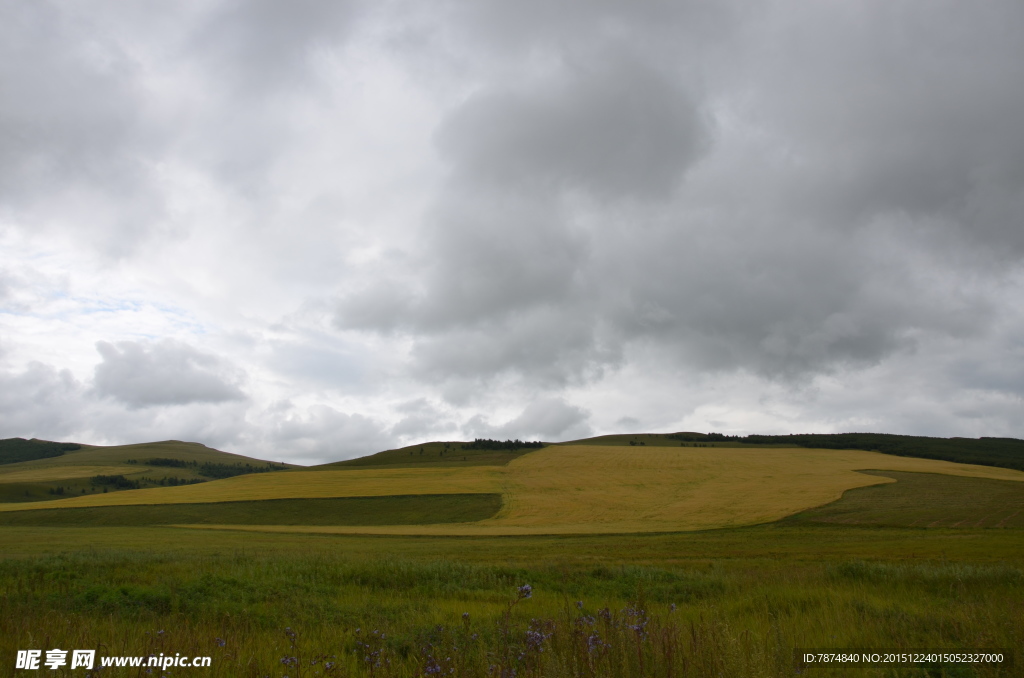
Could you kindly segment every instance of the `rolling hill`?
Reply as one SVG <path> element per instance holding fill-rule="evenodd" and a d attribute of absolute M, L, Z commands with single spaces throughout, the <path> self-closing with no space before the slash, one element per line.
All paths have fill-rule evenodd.
<path fill-rule="evenodd" d="M 168 441 L 116 446 L 95 446 L 73 443 L 62 443 L 14 438 L 0 441 L 0 502 L 34 502 L 58 499 L 73 495 L 109 494 L 129 489 L 204 482 L 227 476 L 293 468 L 293 465 L 273 463 L 210 448 L 198 443 Z"/>

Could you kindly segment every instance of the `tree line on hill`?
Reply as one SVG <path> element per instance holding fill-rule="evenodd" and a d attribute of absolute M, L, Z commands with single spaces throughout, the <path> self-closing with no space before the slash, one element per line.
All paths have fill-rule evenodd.
<path fill-rule="evenodd" d="M 137 464 L 141 463 L 150 466 L 177 468 L 192 468 L 198 474 L 211 479 L 222 479 L 247 474 L 286 470 L 286 466 L 269 463 L 262 466 L 257 466 L 247 463 L 224 464 L 220 463 L 189 461 L 171 458 L 159 457 L 141 461 L 133 459 L 125 460 L 130 464 Z"/>
<path fill-rule="evenodd" d="M 751 445 L 783 445 L 825 449 L 852 449 L 878 452 L 891 455 L 924 458 L 954 462 L 1002 467 L 1024 471 L 1024 440 L 1013 438 L 983 437 L 977 439 L 969 438 L 942 438 L 870 433 L 763 435 L 733 436 L 717 433 L 674 433 L 665 437 L 683 442 L 730 442 Z"/>
<path fill-rule="evenodd" d="M 521 449 L 539 449 L 544 447 L 544 443 L 539 441 L 530 441 L 524 442 L 517 439 L 501 441 L 497 440 L 476 438 L 472 443 L 466 443 L 462 444 L 462 450 L 490 450 L 499 451 L 508 450 L 513 451 Z"/>
<path fill-rule="evenodd" d="M 11 464 L 60 456 L 66 452 L 81 449 L 81 445 L 74 443 L 53 442 L 34 439 L 28 440 L 21 438 L 0 439 L 0 465 Z"/>
<path fill-rule="evenodd" d="M 123 475 L 96 475 L 89 480 L 92 485 L 103 487 L 105 492 L 107 487 L 117 490 L 140 489 L 148 485 L 171 486 L 187 485 L 208 482 L 204 479 L 198 478 L 186 479 L 175 476 L 163 477 L 159 480 L 147 477 L 132 479 L 127 478 Z"/>

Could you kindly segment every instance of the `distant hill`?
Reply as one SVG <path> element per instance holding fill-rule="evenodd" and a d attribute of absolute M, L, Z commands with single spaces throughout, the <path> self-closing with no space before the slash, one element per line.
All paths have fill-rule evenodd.
<path fill-rule="evenodd" d="M 349 468 L 383 467 L 392 468 L 408 467 L 413 468 L 423 467 L 482 466 L 501 466 L 526 453 L 544 447 L 547 443 L 537 442 L 525 442 L 517 440 L 498 441 L 487 439 L 477 439 L 473 441 L 444 441 L 428 442 L 380 452 L 363 457 L 315 466 L 312 470 L 343 470 Z"/>
<path fill-rule="evenodd" d="M 945 438 L 869 433 L 766 435 L 733 436 L 719 433 L 678 432 L 669 434 L 657 433 L 614 434 L 556 443 L 525 443 L 518 441 L 497 441 L 489 440 L 428 442 L 380 452 L 363 457 L 320 465 L 311 468 L 324 470 L 375 467 L 474 466 L 499 466 L 541 447 L 552 445 L 624 446 L 678 447 L 779 448 L 798 447 L 814 449 L 843 449 L 873 451 L 894 455 L 1007 468 L 1024 471 L 1024 440 L 1012 438 Z"/>
<path fill-rule="evenodd" d="M 162 486 L 192 484 L 239 475 L 285 470 L 296 465 L 270 462 L 217 450 L 198 443 L 170 441 L 114 446 L 95 446 L 73 443 L 15 439 L 0 440 L 0 502 L 27 502 Z"/>

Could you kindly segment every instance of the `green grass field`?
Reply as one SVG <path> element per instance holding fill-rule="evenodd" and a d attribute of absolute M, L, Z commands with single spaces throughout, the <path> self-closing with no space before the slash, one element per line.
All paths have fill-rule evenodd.
<path fill-rule="evenodd" d="M 0 511 L 0 676 L 41 674 L 13 669 L 17 649 L 83 648 L 109 655 L 182 654 L 212 656 L 209 669 L 170 669 L 168 676 L 311 678 L 315 676 L 607 677 L 922 676 L 1024 676 L 1024 522 L 1020 517 L 1024 488 L 1014 471 L 855 451 L 657 444 L 657 437 L 623 436 L 600 444 L 555 446 L 518 456 L 504 464 L 441 461 L 442 442 L 436 461 L 404 463 L 409 450 L 381 453 L 388 463 L 324 467 L 323 471 L 266 473 L 184 487 L 116 493 L 113 505 L 69 507 L 69 502 Z M 792 657 L 794 648 L 1001 649 L 1014 653 L 1012 665 L 822 666 L 797 668 Z M 608 520 L 601 510 L 627 517 L 622 533 L 445 536 L 437 532 L 506 519 L 572 522 Z M 747 512 L 759 502 L 777 517 L 761 524 L 715 529 L 650 531 L 661 510 L 678 526 L 709 512 Z M 433 536 L 305 533 L 299 530 L 434 529 Z M 800 492 L 827 497 L 816 507 L 779 512 L 789 504 L 807 506 Z M 237 500 L 272 488 L 287 493 L 275 499 Z M 132 503 L 137 496 L 185 499 L 187 503 Z M 106 669 L 97 675 L 138 677 L 140 669 Z M 211 489 L 230 501 L 198 501 Z M 455 485 L 495 489 L 452 491 Z"/>
<path fill-rule="evenodd" d="M 889 471 L 875 471 L 866 473 L 896 479 L 896 483 L 859 488 L 847 491 L 841 500 L 789 517 L 786 522 L 836 523 L 849 525 L 936 528 L 1024 528 L 1024 484 L 1007 481 L 936 474 Z"/>
<path fill-rule="evenodd" d="M 810 526 L 775 525 L 682 534 L 572 537 L 434 538 L 210 533 L 169 528 L 0 527 L 0 659 L 9 669 L 16 649 L 39 647 L 105 648 L 108 654 L 182 653 L 213 656 L 213 667 L 178 674 L 213 676 L 423 676 L 439 665 L 445 675 L 474 676 L 502 675 L 585 676 L 795 676 L 791 648 L 1020 648 L 1024 639 L 1024 536 L 1022 530 L 869 528 L 821 524 Z M 817 669 L 805 675 L 910 676 L 1021 676 L 1016 668 L 856 670 Z M 533 596 L 520 599 L 516 590 L 530 584 Z"/>
<path fill-rule="evenodd" d="M 287 499 L 230 502 L 126 506 L 109 506 L 63 509 L 43 509 L 0 513 L 0 526 L 134 526 L 188 524 L 246 525 L 391 525 L 469 522 L 491 518 L 501 507 L 501 494 L 448 494 L 308 499 Z"/>

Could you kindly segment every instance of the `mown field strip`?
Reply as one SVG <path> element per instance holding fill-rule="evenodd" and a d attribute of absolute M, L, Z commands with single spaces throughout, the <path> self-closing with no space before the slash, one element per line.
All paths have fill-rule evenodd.
<path fill-rule="evenodd" d="M 279 472 L 247 475 L 194 485 L 133 490 L 114 493 L 90 495 L 55 501 L 0 505 L 0 511 L 9 511 L 97 506 L 253 501 L 269 499 L 440 494 L 465 494 L 501 492 L 500 481 L 501 472 L 493 467 L 465 467 L 461 468 L 351 470 L 341 471 Z"/>

